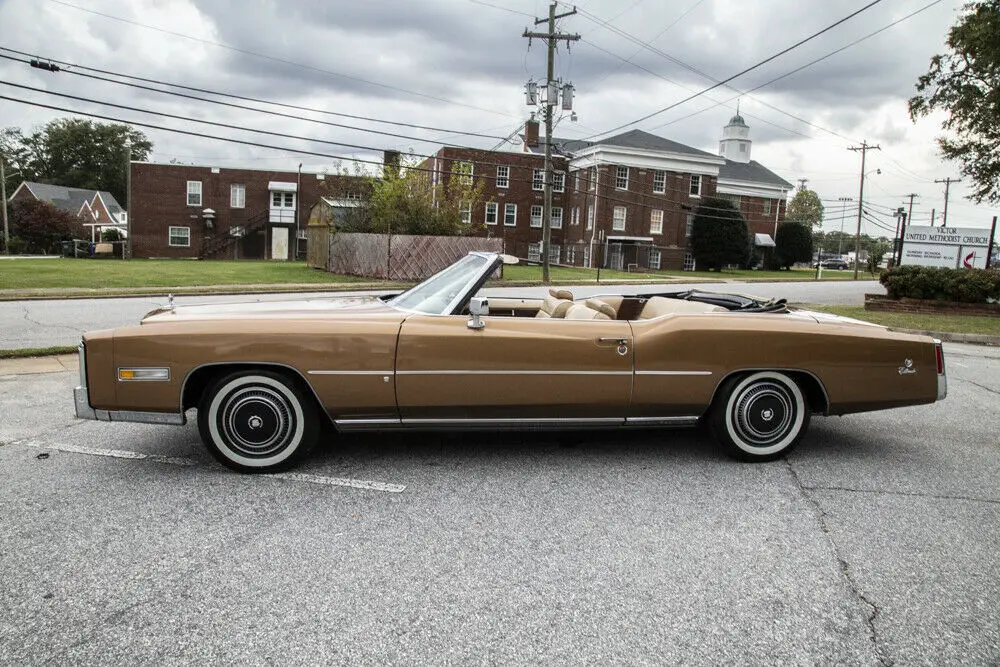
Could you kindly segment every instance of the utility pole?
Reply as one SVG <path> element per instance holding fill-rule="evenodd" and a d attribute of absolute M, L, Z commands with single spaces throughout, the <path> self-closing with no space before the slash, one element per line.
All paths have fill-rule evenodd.
<path fill-rule="evenodd" d="M 126 138 L 125 143 L 125 155 L 126 185 L 126 200 L 125 204 L 126 214 L 126 240 L 123 255 L 123 259 L 132 259 L 132 219 L 131 202 L 132 198 L 131 185 L 131 143 L 130 139 Z"/>
<path fill-rule="evenodd" d="M 805 178 L 799 178 L 801 179 L 797 179 L 799 183 L 799 186 L 798 191 L 803 191 L 806 189 L 806 185 L 809 179 Z"/>
<path fill-rule="evenodd" d="M 895 263 L 896 267 L 902 264 L 902 252 L 905 235 L 906 223 L 908 220 L 912 225 L 912 211 L 914 198 L 918 197 L 919 195 L 915 193 L 911 193 L 905 196 L 909 197 L 909 205 L 907 215 L 901 219 L 901 224 L 898 225 L 899 229 L 897 229 L 898 243 L 897 248 L 898 258 Z"/>
<path fill-rule="evenodd" d="M 544 283 L 550 282 L 550 261 L 549 252 L 551 236 L 552 189 L 554 178 L 552 155 L 553 108 L 557 101 L 558 87 L 554 77 L 554 61 L 556 44 L 560 41 L 570 42 L 580 40 L 580 34 L 557 33 L 555 23 L 557 19 L 576 14 L 576 9 L 556 15 L 557 2 L 551 2 L 547 19 L 536 19 L 533 24 L 537 25 L 548 22 L 548 32 L 532 32 L 525 29 L 522 36 L 529 39 L 537 38 L 545 40 L 547 44 L 547 66 L 545 111 L 544 116 L 546 132 L 545 138 L 544 189 L 542 256 L 542 279 Z"/>
<path fill-rule="evenodd" d="M 10 255 L 9 245 L 10 241 L 7 209 L 6 178 L 3 159 L 0 155 L 0 197 L 2 197 L 2 219 L 3 223 L 4 255 Z"/>
<path fill-rule="evenodd" d="M 946 186 L 945 191 L 945 201 L 943 215 L 942 227 L 947 227 L 947 222 L 948 208 L 950 184 L 953 183 L 960 183 L 962 179 L 954 179 L 949 177 L 944 179 L 936 179 L 934 183 L 945 183 Z"/>
<path fill-rule="evenodd" d="M 857 226 L 855 244 L 854 275 L 853 280 L 858 280 L 860 254 L 860 235 L 862 219 L 865 170 L 866 156 L 868 150 L 881 150 L 879 145 L 868 145 L 865 139 L 860 146 L 849 147 L 848 150 L 856 152 L 860 151 L 862 155 L 860 183 L 858 206 Z"/>
<path fill-rule="evenodd" d="M 933 227 L 936 220 L 936 209 L 932 208 L 931 216 L 930 221 L 930 226 Z"/>

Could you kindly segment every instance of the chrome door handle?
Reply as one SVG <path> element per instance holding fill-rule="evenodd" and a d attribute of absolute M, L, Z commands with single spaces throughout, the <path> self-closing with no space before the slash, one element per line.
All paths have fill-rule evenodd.
<path fill-rule="evenodd" d="M 602 343 L 608 342 L 612 342 L 616 343 L 620 345 L 627 345 L 629 341 L 627 338 L 613 337 L 602 337 L 597 340 Z"/>

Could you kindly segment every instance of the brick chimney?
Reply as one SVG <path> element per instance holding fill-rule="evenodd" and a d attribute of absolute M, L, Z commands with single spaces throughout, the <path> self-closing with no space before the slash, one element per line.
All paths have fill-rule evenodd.
<path fill-rule="evenodd" d="M 524 139 L 526 147 L 537 147 L 539 143 L 539 121 L 532 119 L 525 122 Z"/>

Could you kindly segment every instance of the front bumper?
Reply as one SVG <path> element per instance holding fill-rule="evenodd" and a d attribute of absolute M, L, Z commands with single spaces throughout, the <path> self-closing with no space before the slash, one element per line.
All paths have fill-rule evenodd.
<path fill-rule="evenodd" d="M 74 390 L 75 411 L 77 418 L 113 422 L 131 422 L 176 425 L 186 425 L 186 416 L 182 413 L 170 413 L 106 410 L 95 409 L 90 405 L 87 379 L 85 346 L 82 342 L 78 348 L 79 360 L 80 384 Z"/>

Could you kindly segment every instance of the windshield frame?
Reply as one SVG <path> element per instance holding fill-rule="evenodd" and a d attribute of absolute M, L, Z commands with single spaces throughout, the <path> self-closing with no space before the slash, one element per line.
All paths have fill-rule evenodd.
<path fill-rule="evenodd" d="M 496 253 L 473 251 L 418 284 L 386 301 L 387 305 L 399 311 L 432 316 L 441 316 L 459 314 L 465 305 L 493 273 L 502 262 L 502 257 Z M 472 273 L 453 298 L 447 302 L 440 312 L 427 311 L 422 309 L 402 306 L 399 302 L 409 295 L 421 290 L 429 283 L 433 282 L 462 262 L 466 261 L 470 257 L 478 257 L 487 261 L 476 271 Z M 441 294 L 439 289 L 435 294 Z"/>

